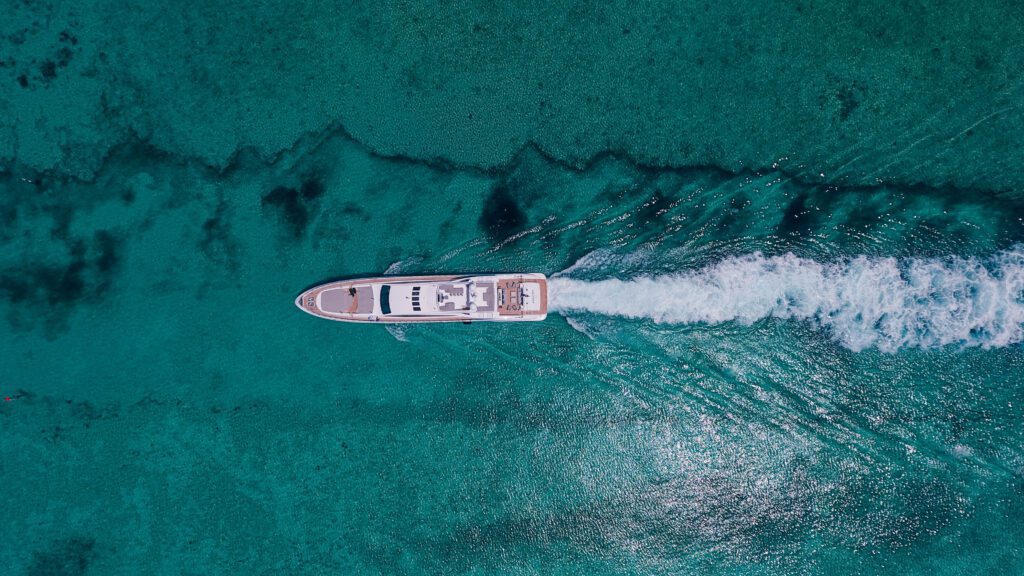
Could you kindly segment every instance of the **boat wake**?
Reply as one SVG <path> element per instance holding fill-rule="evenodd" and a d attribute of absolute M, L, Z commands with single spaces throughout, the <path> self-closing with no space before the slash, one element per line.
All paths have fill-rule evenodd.
<path fill-rule="evenodd" d="M 841 344 L 856 351 L 872 347 L 888 352 L 903 348 L 932 348 L 948 345 L 1002 347 L 1024 341 L 1024 247 L 1019 246 L 985 259 L 955 257 L 928 259 L 875 258 L 862 256 L 832 263 L 822 263 L 790 254 L 768 257 L 758 253 L 729 258 L 698 270 L 658 276 L 588 281 L 559 275 L 549 280 L 550 308 L 562 313 L 585 312 L 651 320 L 657 323 L 719 323 L 732 321 L 748 324 L 766 318 L 803 320 L 828 331 Z"/>

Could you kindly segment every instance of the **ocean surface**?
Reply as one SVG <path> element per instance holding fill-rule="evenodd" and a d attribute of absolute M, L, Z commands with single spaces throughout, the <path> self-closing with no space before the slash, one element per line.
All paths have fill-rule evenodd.
<path fill-rule="evenodd" d="M 523 2 L 519 3 L 137 2 L 0 1 L 0 528 L 0 573 L 16 575 L 527 574 L 931 575 L 1024 573 L 1024 6 L 1013 2 Z M 549 274 L 552 312 L 544 323 L 380 327 L 322 321 L 296 310 L 292 300 L 308 286 L 344 275 L 507 270 Z"/>

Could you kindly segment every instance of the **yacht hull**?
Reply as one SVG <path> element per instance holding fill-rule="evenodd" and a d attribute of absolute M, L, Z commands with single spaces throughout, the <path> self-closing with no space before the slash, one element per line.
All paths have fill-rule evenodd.
<path fill-rule="evenodd" d="M 314 316 L 336 321 L 362 323 L 514 322 L 544 320 L 547 313 L 547 279 L 542 273 L 518 274 L 393 276 L 342 280 L 315 286 L 300 294 L 295 301 L 297 307 Z"/>

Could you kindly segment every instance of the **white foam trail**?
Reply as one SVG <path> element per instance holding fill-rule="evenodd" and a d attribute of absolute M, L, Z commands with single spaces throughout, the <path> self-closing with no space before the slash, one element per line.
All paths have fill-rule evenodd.
<path fill-rule="evenodd" d="M 590 326 L 586 323 L 580 320 L 571 317 L 567 317 L 566 319 L 568 323 L 572 328 L 588 337 L 593 340 L 594 336 L 591 332 Z"/>
<path fill-rule="evenodd" d="M 386 275 L 399 274 L 407 270 L 412 266 L 418 265 L 422 262 L 422 258 L 418 257 L 411 257 L 404 260 L 400 260 L 393 263 L 385 270 L 384 274 Z"/>
<path fill-rule="evenodd" d="M 885 352 L 907 347 L 930 348 L 953 344 L 999 348 L 1024 340 L 1024 247 L 1017 247 L 984 260 L 971 258 L 919 259 L 871 258 L 862 256 L 836 263 L 823 263 L 789 254 L 767 258 L 759 253 L 730 258 L 700 270 L 664 276 L 588 281 L 559 277 L 551 278 L 550 306 L 564 313 L 576 311 L 649 319 L 659 323 L 716 323 L 735 321 L 747 324 L 769 317 L 809 321 L 828 330 L 837 341 L 854 350 L 875 347 Z"/>
<path fill-rule="evenodd" d="M 387 324 L 386 329 L 395 339 L 401 342 L 408 342 L 408 339 L 405 328 L 404 326 L 400 326 L 393 324 Z"/>

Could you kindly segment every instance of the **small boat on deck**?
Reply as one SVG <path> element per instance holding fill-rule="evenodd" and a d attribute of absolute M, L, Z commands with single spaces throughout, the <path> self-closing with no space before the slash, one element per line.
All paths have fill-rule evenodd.
<path fill-rule="evenodd" d="M 521 274 L 470 275 L 396 276 L 335 281 L 314 287 L 302 293 L 294 302 L 299 308 L 312 315 L 336 321 L 377 323 L 454 322 L 492 321 L 497 322 L 545 320 L 547 313 L 547 280 L 542 273 Z"/>

